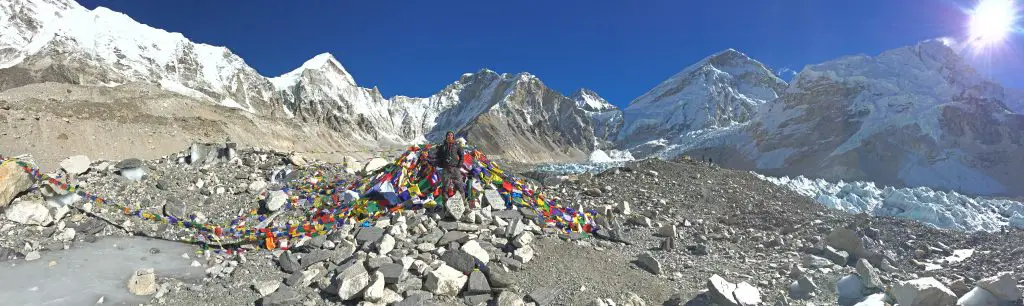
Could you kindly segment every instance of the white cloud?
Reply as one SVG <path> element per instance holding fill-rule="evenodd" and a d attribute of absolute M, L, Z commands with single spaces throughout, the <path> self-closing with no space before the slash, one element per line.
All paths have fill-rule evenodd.
<path fill-rule="evenodd" d="M 776 73 L 779 77 L 783 79 L 788 81 L 790 80 L 797 75 L 797 72 L 787 67 L 784 67 L 777 70 Z"/>

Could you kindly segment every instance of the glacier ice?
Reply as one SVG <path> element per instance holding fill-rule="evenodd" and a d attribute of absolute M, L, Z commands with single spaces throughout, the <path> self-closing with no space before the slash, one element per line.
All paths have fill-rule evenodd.
<path fill-rule="evenodd" d="M 973 198 L 954 192 L 937 191 L 926 187 L 908 188 L 880 187 L 871 182 L 842 182 L 833 183 L 820 179 L 811 179 L 801 176 L 794 178 L 787 177 L 775 178 L 753 173 L 758 177 L 780 186 L 784 186 L 798 193 L 812 198 L 827 207 L 854 213 L 866 213 L 877 216 L 892 216 L 916 220 L 940 228 L 967 231 L 996 231 L 1006 225 L 1024 229 L 1024 204 L 1012 200 Z"/>

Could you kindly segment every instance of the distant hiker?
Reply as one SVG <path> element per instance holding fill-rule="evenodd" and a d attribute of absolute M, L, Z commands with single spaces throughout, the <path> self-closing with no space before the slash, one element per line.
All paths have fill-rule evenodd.
<path fill-rule="evenodd" d="M 456 192 L 461 192 L 465 197 L 465 184 L 462 171 L 463 151 L 461 147 L 457 144 L 453 132 L 449 131 L 446 135 L 444 142 L 439 145 L 435 154 L 436 158 L 436 167 L 442 170 L 442 180 L 447 191 L 454 187 Z"/>

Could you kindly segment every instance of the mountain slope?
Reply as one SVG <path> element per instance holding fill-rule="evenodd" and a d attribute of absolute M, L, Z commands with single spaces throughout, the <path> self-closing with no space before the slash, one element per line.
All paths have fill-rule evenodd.
<path fill-rule="evenodd" d="M 884 185 L 903 186 L 924 186 L 973 194 L 1022 194 L 1024 183 L 1014 175 L 1024 169 L 1024 141 L 1024 116 L 1012 113 L 1003 102 L 1006 98 L 1000 86 L 981 77 L 942 41 L 935 40 L 884 52 L 876 57 L 853 56 L 806 67 L 783 94 L 748 124 L 705 139 L 690 148 L 690 154 L 708 155 L 729 166 L 756 170 L 771 175 L 805 175 L 833 180 L 871 180 Z"/>
<path fill-rule="evenodd" d="M 274 88 L 267 80 L 226 48 L 194 43 L 178 33 L 171 33 L 136 22 L 126 15 L 101 7 L 89 10 L 72 1 L 39 0 L 5 2 L 3 10 L 16 13 L 3 23 L 4 31 L 19 33 L 3 37 L 4 53 L 0 74 L 0 91 L 32 83 L 51 81 L 74 84 L 111 86 L 133 82 L 143 82 L 159 84 L 167 90 L 260 114 L 274 115 L 279 113 L 273 102 Z"/>
<path fill-rule="evenodd" d="M 733 49 L 728 49 L 704 59 L 686 68 L 631 102 L 623 111 L 625 119 L 624 126 L 616 140 L 627 149 L 651 141 L 660 141 L 693 131 L 720 128 L 748 121 L 760 105 L 777 97 L 787 85 L 762 64 Z"/>
<path fill-rule="evenodd" d="M 624 123 L 623 118 L 622 111 L 601 97 L 594 91 L 582 88 L 570 95 L 570 98 L 576 102 L 578 108 L 582 109 L 591 120 L 595 136 L 599 142 L 615 140 Z"/>

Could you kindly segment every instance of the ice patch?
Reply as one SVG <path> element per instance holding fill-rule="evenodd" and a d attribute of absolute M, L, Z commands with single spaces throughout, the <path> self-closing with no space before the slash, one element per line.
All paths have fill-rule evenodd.
<path fill-rule="evenodd" d="M 190 267 L 191 260 L 183 258 L 180 254 L 194 254 L 195 248 L 186 244 L 143 238 L 106 238 L 93 243 L 78 243 L 72 249 L 44 252 L 40 259 L 28 262 L 22 261 L 0 265 L 0 296 L 4 297 L 2 304 L 9 305 L 94 305 L 102 296 L 105 304 L 123 305 L 147 303 L 152 297 L 140 297 L 130 294 L 126 287 L 127 278 L 137 269 L 154 268 L 158 278 L 173 277 L 191 282 L 201 280 L 205 272 L 202 267 Z M 160 252 L 153 254 L 150 250 L 154 248 Z M 55 266 L 49 266 L 52 260 Z"/>
<path fill-rule="evenodd" d="M 941 228 L 968 231 L 996 231 L 1005 226 L 1013 226 L 1024 229 L 1024 212 L 1024 204 L 1015 201 L 972 198 L 953 192 L 935 191 L 925 187 L 911 188 L 876 187 L 872 182 L 845 182 L 831 183 L 820 179 L 812 180 L 801 176 L 794 178 L 785 177 L 777 178 L 754 174 L 760 178 L 781 186 L 785 186 L 798 193 L 812 198 L 827 207 L 855 213 L 866 213 L 877 216 L 892 216 L 912 219 Z"/>
<path fill-rule="evenodd" d="M 601 150 L 596 150 L 591 153 L 589 160 L 590 163 L 609 163 L 622 162 L 634 160 L 633 156 L 627 151 L 612 150 L 608 152 Z"/>

